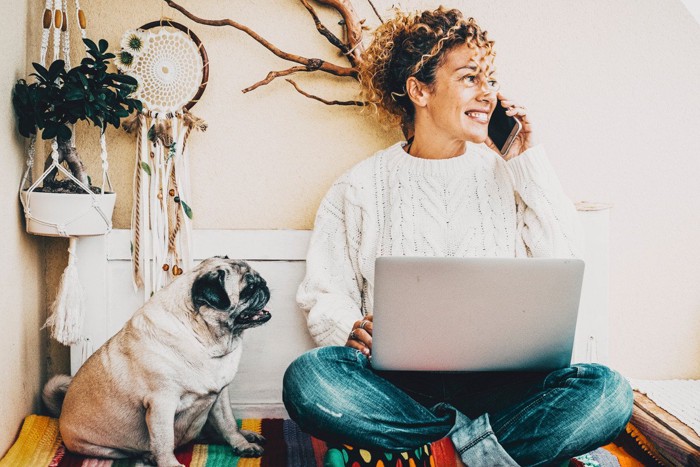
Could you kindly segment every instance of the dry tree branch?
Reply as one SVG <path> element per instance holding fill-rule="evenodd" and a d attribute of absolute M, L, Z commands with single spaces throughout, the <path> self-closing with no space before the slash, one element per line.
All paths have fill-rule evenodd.
<path fill-rule="evenodd" d="M 198 17 L 177 3 L 172 0 L 164 0 L 170 7 L 174 8 L 196 23 L 212 26 L 230 26 L 246 33 L 271 52 L 282 59 L 301 64 L 281 71 L 270 71 L 264 79 L 242 90 L 246 93 L 268 84 L 276 78 L 300 72 L 322 71 L 334 75 L 358 79 L 358 70 L 363 49 L 362 44 L 362 33 L 364 20 L 359 20 L 350 0 L 315 0 L 321 4 L 326 5 L 337 10 L 343 19 L 341 23 L 345 28 L 347 42 L 343 41 L 330 31 L 321 21 L 313 8 L 307 0 L 300 0 L 313 19 L 319 33 L 325 37 L 329 42 L 340 50 L 351 66 L 342 66 L 317 58 L 308 58 L 286 52 L 277 47 L 248 27 L 230 19 L 212 20 Z M 288 80 L 300 94 L 328 105 L 366 105 L 360 101 L 329 101 L 302 91 L 292 80 Z M 379 15 L 372 4 L 375 14 Z"/>
<path fill-rule="evenodd" d="M 299 88 L 299 86 L 294 81 L 290 79 L 286 79 L 296 90 L 298 92 L 304 96 L 311 99 L 316 100 L 323 103 L 327 105 L 335 105 L 348 106 L 352 105 L 357 106 L 364 106 L 368 104 L 363 101 L 340 101 L 336 100 L 330 101 L 325 99 L 308 93 Z"/>
<path fill-rule="evenodd" d="M 273 71 L 269 72 L 265 79 L 262 80 L 242 90 L 243 94 L 254 90 L 263 85 L 269 84 L 273 80 L 276 78 L 289 75 L 294 73 L 301 72 L 307 72 L 316 71 L 315 69 L 311 69 L 306 66 L 297 66 L 287 69 L 279 71 Z"/>
<path fill-rule="evenodd" d="M 322 35 L 333 45 L 339 49 L 351 66 L 342 66 L 317 58 L 308 58 L 283 51 L 248 27 L 230 19 L 212 20 L 198 17 L 173 0 L 163 0 L 171 7 L 179 11 L 188 18 L 196 23 L 213 26 L 230 26 L 244 32 L 277 56 L 285 60 L 300 64 L 281 71 L 270 71 L 265 78 L 244 89 L 244 94 L 269 83 L 279 77 L 301 72 L 322 71 L 336 76 L 347 77 L 358 79 L 358 71 L 363 49 L 362 44 L 362 33 L 364 20 L 359 20 L 350 0 L 316 0 L 317 3 L 332 7 L 341 15 L 344 27 L 346 41 L 341 40 L 326 27 L 320 20 L 315 10 L 307 0 L 300 0 L 312 17 L 318 31 Z M 300 90 L 293 81 L 289 80 L 301 94 L 329 105 L 365 105 L 359 101 L 328 101 L 306 93 Z"/>
<path fill-rule="evenodd" d="M 350 54 L 354 57 L 354 61 L 349 59 L 353 63 L 360 63 L 361 59 L 360 57 L 363 50 L 362 43 L 362 33 L 364 20 L 359 20 L 350 0 L 316 0 L 318 3 L 329 6 L 338 11 L 342 17 L 346 32 L 348 42 L 347 46 L 350 50 Z"/>
<path fill-rule="evenodd" d="M 370 5 L 375 14 L 381 23 L 383 24 L 384 22 L 383 18 L 381 17 L 372 0 L 368 0 L 368 2 Z"/>
<path fill-rule="evenodd" d="M 230 26 L 235 28 L 244 32 L 280 58 L 305 65 L 311 68 L 326 72 L 338 76 L 344 76 L 357 77 L 357 70 L 351 67 L 345 67 L 334 64 L 321 59 L 311 59 L 283 51 L 246 26 L 229 19 L 215 20 L 210 20 L 198 17 L 193 14 L 180 5 L 171 0 L 164 0 L 169 6 L 179 11 L 191 20 L 200 24 L 215 26 Z"/>
<path fill-rule="evenodd" d="M 307 0 L 300 0 L 304 6 L 311 15 L 317 28 L 318 32 L 328 39 L 329 42 L 336 47 L 346 56 L 350 59 L 351 55 L 348 53 L 350 52 L 346 44 L 341 41 L 338 37 L 329 30 L 327 28 L 320 20 L 314 8 L 309 4 Z"/>

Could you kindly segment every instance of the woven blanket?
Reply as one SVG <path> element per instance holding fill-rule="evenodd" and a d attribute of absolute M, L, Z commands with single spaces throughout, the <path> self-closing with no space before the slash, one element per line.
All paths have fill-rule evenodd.
<path fill-rule="evenodd" d="M 176 458 L 187 467 L 359 467 L 369 465 L 380 467 L 453 467 L 455 457 L 453 445 L 448 439 L 440 440 L 409 453 L 375 453 L 349 446 L 329 447 L 322 441 L 302 432 L 294 422 L 288 419 L 246 419 L 239 421 L 241 428 L 261 433 L 267 439 L 264 456 L 258 458 L 240 458 L 234 455 L 230 447 L 221 445 L 189 444 L 176 450 Z M 18 438 L 0 463 L 0 467 L 138 467 L 146 465 L 137 459 L 115 460 L 88 458 L 67 451 L 61 442 L 57 419 L 31 414 L 25 419 Z M 571 460 L 569 466 L 604 467 L 639 467 L 650 464 L 640 463 L 629 457 L 623 449 L 619 449 L 613 444 Z"/>
<path fill-rule="evenodd" d="M 633 388 L 646 395 L 660 407 L 668 412 L 677 418 L 686 425 L 694 430 L 697 435 L 700 436 L 700 380 L 631 380 L 630 382 Z"/>

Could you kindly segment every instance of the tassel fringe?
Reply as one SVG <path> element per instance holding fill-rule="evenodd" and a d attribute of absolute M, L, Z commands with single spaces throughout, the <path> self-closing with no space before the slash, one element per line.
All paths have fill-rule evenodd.
<path fill-rule="evenodd" d="M 84 316 L 84 292 L 79 279 L 77 264 L 77 258 L 75 254 L 76 238 L 71 236 L 68 252 L 69 256 L 68 265 L 62 275 L 56 297 L 51 307 L 51 315 L 47 320 L 44 327 L 49 327 L 52 338 L 65 345 L 73 345 L 81 341 Z"/>
<path fill-rule="evenodd" d="M 187 112 L 175 114 L 152 116 L 144 113 L 139 116 L 136 132 L 137 145 L 134 181 L 134 199 L 132 211 L 132 276 L 135 288 L 143 287 L 146 300 L 155 292 L 192 267 L 193 263 L 191 252 L 192 217 L 187 140 L 193 127 L 206 128 L 206 122 Z"/>

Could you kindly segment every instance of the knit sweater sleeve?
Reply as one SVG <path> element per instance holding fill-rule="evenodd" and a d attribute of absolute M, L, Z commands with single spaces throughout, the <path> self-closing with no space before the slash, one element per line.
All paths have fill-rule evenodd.
<path fill-rule="evenodd" d="M 516 256 L 549 257 L 580 257 L 582 253 L 582 230 L 578 216 L 573 203 L 565 194 L 542 146 L 538 145 L 507 162 L 516 191 L 518 240 Z"/>
<path fill-rule="evenodd" d="M 307 313 L 307 325 L 313 339 L 318 346 L 337 345 L 344 345 L 354 322 L 362 318 L 361 302 L 362 276 L 357 262 L 361 233 L 360 229 L 361 211 L 351 194 L 353 190 L 347 175 L 337 181 L 330 189 L 322 201 L 317 213 L 306 260 L 306 274 L 297 292 L 297 300 L 299 307 Z"/>

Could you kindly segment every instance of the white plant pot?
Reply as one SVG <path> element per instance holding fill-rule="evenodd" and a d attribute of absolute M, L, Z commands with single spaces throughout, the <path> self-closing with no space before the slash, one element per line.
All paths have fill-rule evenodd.
<path fill-rule="evenodd" d="M 93 197 L 86 193 L 85 194 L 32 192 L 22 191 L 21 195 L 25 209 L 26 225 L 26 232 L 37 235 L 58 237 L 63 236 L 88 236 L 103 235 L 111 230 L 111 221 L 116 199 L 116 193 L 109 193 L 94 195 L 97 203 L 93 207 Z M 96 206 L 100 208 L 105 217 L 101 215 Z"/>

